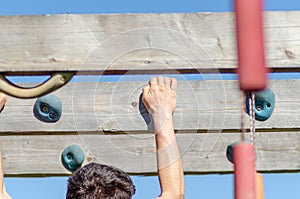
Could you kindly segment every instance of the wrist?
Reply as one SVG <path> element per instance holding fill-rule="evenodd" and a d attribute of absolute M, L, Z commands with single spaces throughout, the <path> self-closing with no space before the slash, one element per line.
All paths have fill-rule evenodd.
<path fill-rule="evenodd" d="M 172 121 L 172 115 L 173 117 L 172 113 L 164 112 L 153 112 L 155 113 L 151 113 L 150 115 L 154 123 L 161 121 Z"/>
<path fill-rule="evenodd" d="M 170 131 L 165 131 L 166 129 L 171 130 L 172 130 L 172 134 L 174 132 L 173 127 L 173 120 L 172 115 L 166 116 L 161 116 L 161 115 L 157 117 L 152 117 L 153 126 L 154 128 L 155 134 L 165 134 L 163 133 L 168 132 Z"/>

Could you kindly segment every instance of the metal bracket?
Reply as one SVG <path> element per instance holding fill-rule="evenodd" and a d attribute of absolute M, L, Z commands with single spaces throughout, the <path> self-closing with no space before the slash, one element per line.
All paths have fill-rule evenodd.
<path fill-rule="evenodd" d="M 73 72 L 57 72 L 52 74 L 50 78 L 44 82 L 36 86 L 26 88 L 16 85 L 8 80 L 3 74 L 0 74 L 0 91 L 7 94 L 8 95 L 18 98 L 26 99 L 35 98 L 45 95 L 54 91 L 58 89 L 68 83 L 71 79 L 75 73 Z"/>

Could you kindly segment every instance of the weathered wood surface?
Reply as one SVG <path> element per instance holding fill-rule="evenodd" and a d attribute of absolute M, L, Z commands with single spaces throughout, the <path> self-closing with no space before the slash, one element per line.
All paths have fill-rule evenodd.
<path fill-rule="evenodd" d="M 151 120 L 141 105 L 140 96 L 142 88 L 147 82 L 88 83 L 84 83 L 71 83 L 55 93 L 61 98 L 63 105 L 63 115 L 61 120 L 55 124 L 42 123 L 34 118 L 32 110 L 35 100 L 22 100 L 9 98 L 6 108 L 0 116 L 0 132 L 54 132 L 99 131 L 143 131 L 147 130 L 147 123 Z M 181 130 L 207 130 L 240 129 L 240 95 L 236 81 L 189 81 L 191 82 L 179 81 L 178 98 L 176 110 L 174 116 L 175 128 Z M 269 129 L 276 128 L 295 128 L 299 127 L 299 118 L 300 114 L 298 106 L 300 93 L 299 86 L 300 80 L 287 80 L 285 81 L 272 81 L 269 86 L 274 90 L 276 97 L 276 105 L 275 110 L 271 118 L 264 122 L 257 122 L 256 127 Z"/>
<path fill-rule="evenodd" d="M 232 13 L 191 13 L 187 14 L 138 14 L 116 15 L 55 15 L 33 16 L 0 16 L 0 73 L 44 73 L 48 71 L 77 71 L 81 74 L 109 73 L 113 74 L 150 73 L 158 72 L 165 73 L 187 72 L 191 73 L 204 72 L 231 72 L 237 65 L 235 45 L 234 17 Z M 0 114 L 0 145 L 4 158 L 4 169 L 6 174 L 27 176 L 68 175 L 60 162 L 60 153 L 67 145 L 78 144 L 83 148 L 87 156 L 87 161 L 97 161 L 117 166 L 133 174 L 152 174 L 156 171 L 155 144 L 149 125 L 150 119 L 140 101 L 141 90 L 148 80 L 142 82 L 88 83 L 81 82 L 71 83 L 55 92 L 63 101 L 63 115 L 60 121 L 54 124 L 43 123 L 34 118 L 32 111 L 35 100 L 21 100 L 9 97 L 5 110 Z M 211 81 L 189 81 L 179 82 L 177 107 L 174 116 L 174 123 L 183 160 L 184 170 L 188 173 L 226 173 L 232 171 L 232 166 L 226 159 L 225 152 L 227 145 L 239 139 L 238 133 L 240 126 L 240 95 L 237 82 L 233 81 L 209 80 Z M 258 169 L 265 172 L 300 172 L 300 133 L 299 129 L 300 113 L 300 80 L 276 80 L 269 83 L 276 96 L 276 106 L 272 117 L 264 122 L 256 122 L 257 134 Z M 265 13 L 266 55 L 268 66 L 275 70 L 299 71 L 300 61 L 300 11 L 294 12 L 269 12 Z"/>
<path fill-rule="evenodd" d="M 140 100 L 140 95 L 142 91 L 142 87 L 147 84 L 148 79 L 143 82 L 118 82 L 112 83 L 94 82 L 86 83 L 82 82 L 78 83 L 71 83 L 54 93 L 61 98 L 63 105 L 63 111 L 62 118 L 56 124 L 43 123 L 35 118 L 32 111 L 35 100 L 21 100 L 10 97 L 4 110 L 0 115 L 0 132 L 8 134 L 11 133 L 35 133 L 42 132 L 46 133 L 65 132 L 82 132 L 89 131 L 122 132 L 126 133 L 143 132 L 151 128 L 150 119 Z M 178 81 L 178 98 L 176 108 L 174 115 L 174 125 L 176 130 L 187 130 L 190 132 L 218 132 L 224 130 L 232 130 L 236 133 L 240 127 L 240 93 L 238 87 L 237 81 L 208 80 L 210 81 Z M 262 122 L 256 122 L 256 128 L 271 131 L 274 129 L 282 129 L 299 128 L 300 124 L 300 80 L 275 80 L 268 83 L 275 93 L 276 97 L 276 103 L 274 112 L 269 120 Z M 249 123 L 245 124 L 249 127 Z"/>
<path fill-rule="evenodd" d="M 235 68 L 237 64 L 235 46 L 234 18 L 232 13 L 191 13 L 187 14 L 153 14 L 69 15 L 18 16 L 0 16 L 0 66 L 0 72 L 70 70 L 93 71 L 99 73 L 104 71 L 131 70 L 146 72 L 151 70 L 198 69 L 222 69 Z M 289 68 L 299 67 L 300 63 L 300 11 L 293 12 L 267 12 L 265 16 L 266 48 L 268 66 L 273 68 L 282 67 Z"/>
<path fill-rule="evenodd" d="M 85 164 L 90 161 L 94 161 L 117 166 L 132 174 L 150 174 L 156 172 L 156 163 L 155 142 L 154 135 L 147 135 L 143 134 L 135 135 L 100 135 L 96 133 L 89 135 L 24 136 L 0 136 L 0 144 L 4 160 L 4 170 L 6 174 L 27 176 L 66 175 L 70 173 L 61 165 L 60 157 L 61 151 L 66 147 L 72 144 L 76 144 L 82 147 L 86 155 L 86 159 Z M 233 168 L 232 164 L 227 161 L 226 156 L 226 149 L 227 145 L 239 139 L 239 135 L 227 133 L 195 134 L 182 134 L 178 133 L 177 138 L 182 156 L 184 171 L 187 173 L 223 173 L 232 172 Z M 291 172 L 300 171 L 300 132 L 286 132 L 284 133 L 257 133 L 257 169 L 265 172 Z"/>

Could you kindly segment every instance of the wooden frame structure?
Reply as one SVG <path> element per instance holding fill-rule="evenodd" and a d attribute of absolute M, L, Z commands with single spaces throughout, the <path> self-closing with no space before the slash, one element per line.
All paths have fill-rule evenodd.
<path fill-rule="evenodd" d="M 132 174 L 152 174 L 156 171 L 154 134 L 149 130 L 150 119 L 140 101 L 141 88 L 147 83 L 148 77 L 136 82 L 127 77 L 131 75 L 141 76 L 145 74 L 174 74 L 181 78 L 186 74 L 214 74 L 214 78 L 210 80 L 179 81 L 178 100 L 174 120 L 178 141 L 182 154 L 185 173 L 231 173 L 234 167 L 226 160 L 226 146 L 239 138 L 240 118 L 239 104 L 240 96 L 237 81 L 222 79 L 222 74 L 235 72 L 236 65 L 236 56 L 233 13 L 193 13 L 189 14 L 139 14 L 117 15 L 61 15 L 27 16 L 0 16 L 0 73 L 8 75 L 47 75 L 54 71 L 75 71 L 79 79 L 54 92 L 63 101 L 63 114 L 61 120 L 54 124 L 42 123 L 34 118 L 32 110 L 35 99 L 23 100 L 10 97 L 4 111 L 0 115 L 0 145 L 4 159 L 4 170 L 8 176 L 40 176 L 69 175 L 68 171 L 64 169 L 60 161 L 60 152 L 69 145 L 76 144 L 82 147 L 86 155 L 86 162 L 97 161 L 117 166 Z M 270 119 L 264 122 L 257 122 L 257 169 L 263 172 L 298 172 L 300 168 L 300 148 L 299 113 L 300 80 L 271 80 L 268 85 L 276 94 L 276 104 L 275 111 Z M 300 58 L 300 12 L 266 12 L 265 19 L 267 62 L 271 72 L 299 72 Z M 84 75 L 121 75 L 121 81 L 113 82 L 104 82 L 92 81 L 90 76 L 84 79 Z"/>

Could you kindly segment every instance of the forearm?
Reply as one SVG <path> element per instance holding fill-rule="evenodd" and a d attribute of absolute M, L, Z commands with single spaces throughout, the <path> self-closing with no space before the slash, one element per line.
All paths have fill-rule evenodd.
<path fill-rule="evenodd" d="M 159 121 L 154 121 L 154 124 L 156 136 L 157 157 L 158 171 L 159 179 L 162 191 L 160 198 L 165 198 L 180 199 L 184 198 L 184 181 L 181 157 L 177 144 L 176 139 L 174 132 L 172 120 L 172 116 L 164 119 L 160 118 Z"/>

